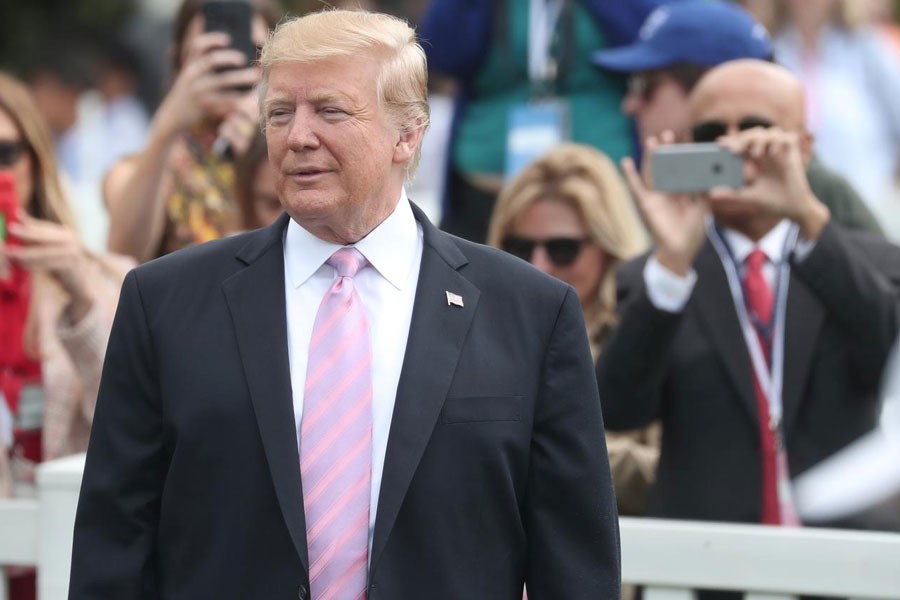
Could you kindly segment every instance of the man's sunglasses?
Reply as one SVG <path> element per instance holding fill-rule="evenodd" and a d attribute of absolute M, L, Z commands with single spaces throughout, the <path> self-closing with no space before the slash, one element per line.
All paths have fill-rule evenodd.
<path fill-rule="evenodd" d="M 535 248 L 540 246 L 544 248 L 549 259 L 556 267 L 565 267 L 571 265 L 577 258 L 584 243 L 589 242 L 588 238 L 577 239 L 573 238 L 554 238 L 546 240 L 536 240 L 512 236 L 508 236 L 502 240 L 501 246 L 506 252 L 530 262 Z"/>
<path fill-rule="evenodd" d="M 692 141 L 698 143 L 703 143 L 714 142 L 719 138 L 727 134 L 729 126 L 722 121 L 712 120 L 698 123 L 692 127 Z M 760 117 L 748 117 L 741 120 L 737 123 L 737 129 L 741 131 L 745 131 L 756 127 L 769 128 L 775 125 L 770 121 Z"/>
<path fill-rule="evenodd" d="M 18 161 L 26 147 L 23 141 L 0 141 L 0 167 L 11 167 Z"/>

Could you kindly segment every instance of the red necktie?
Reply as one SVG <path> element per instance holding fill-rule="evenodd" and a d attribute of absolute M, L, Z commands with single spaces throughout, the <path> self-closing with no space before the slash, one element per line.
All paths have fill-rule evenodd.
<path fill-rule="evenodd" d="M 753 373 L 755 394 L 759 418 L 759 431 L 761 452 L 762 498 L 762 506 L 761 523 L 766 524 L 781 524 L 781 519 L 777 489 L 776 454 L 776 442 L 774 432 L 771 426 L 768 402 L 754 368 Z M 767 341 L 768 336 L 763 334 L 762 330 L 768 331 L 772 321 L 773 297 L 771 289 L 763 274 L 763 266 L 767 259 L 762 250 L 756 248 L 746 257 L 743 283 L 747 307 L 756 330 L 767 364 L 769 360 L 769 345 Z"/>

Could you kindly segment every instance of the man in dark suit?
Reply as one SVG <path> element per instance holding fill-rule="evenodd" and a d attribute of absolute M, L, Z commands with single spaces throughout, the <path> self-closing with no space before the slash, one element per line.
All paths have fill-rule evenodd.
<path fill-rule="evenodd" d="M 425 57 L 406 23 L 384 15 L 329 10 L 282 24 L 263 50 L 262 110 L 269 151 L 286 215 L 270 227 L 176 253 L 136 269 L 127 277 L 110 339 L 76 521 L 70 598 L 74 600 L 228 598 L 518 600 L 526 583 L 531 600 L 618 598 L 617 524 L 596 385 L 579 304 L 572 289 L 505 254 L 440 233 L 405 197 L 403 181 L 414 166 L 427 117 Z"/>
<path fill-rule="evenodd" d="M 713 69 L 700 82 L 689 100 L 694 140 L 717 141 L 743 157 L 746 185 L 739 189 L 715 189 L 707 195 L 666 195 L 653 191 L 629 163 L 624 165 L 629 182 L 642 207 L 656 244 L 652 255 L 625 266 L 620 273 L 622 320 L 597 365 L 605 422 L 610 429 L 630 429 L 658 418 L 664 423 L 661 456 L 650 513 L 661 517 L 780 524 L 796 524 L 789 481 L 875 426 L 879 378 L 898 328 L 897 277 L 900 253 L 894 245 L 847 232 L 831 222 L 829 211 L 812 193 L 802 167 L 812 139 L 790 131 L 804 123 L 803 91 L 796 79 L 783 68 L 760 61 L 740 60 Z M 649 154 L 666 138 L 648 142 Z"/>

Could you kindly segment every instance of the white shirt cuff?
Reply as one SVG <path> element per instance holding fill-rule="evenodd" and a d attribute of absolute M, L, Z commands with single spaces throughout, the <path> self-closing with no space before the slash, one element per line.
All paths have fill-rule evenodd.
<path fill-rule="evenodd" d="M 652 304 L 658 309 L 677 314 L 683 310 L 689 299 L 697 280 L 697 273 L 692 268 L 686 276 L 680 276 L 670 271 L 661 265 L 654 256 L 650 256 L 643 271 L 644 280 L 648 296 Z"/>

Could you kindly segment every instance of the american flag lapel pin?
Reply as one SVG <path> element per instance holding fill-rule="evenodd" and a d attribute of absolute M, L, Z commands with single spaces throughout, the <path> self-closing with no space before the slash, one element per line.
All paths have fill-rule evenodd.
<path fill-rule="evenodd" d="M 460 307 L 463 307 L 464 305 L 462 296 L 456 294 L 449 291 L 446 291 L 447 304 L 448 306 L 452 305 Z"/>

